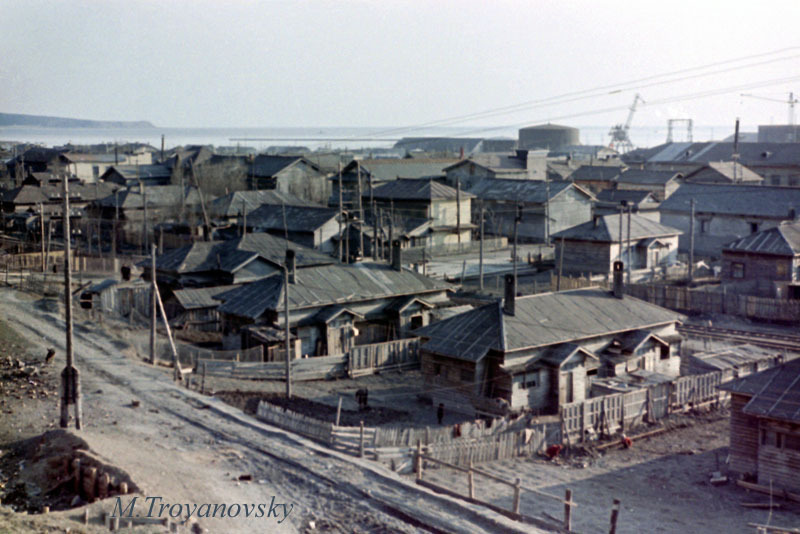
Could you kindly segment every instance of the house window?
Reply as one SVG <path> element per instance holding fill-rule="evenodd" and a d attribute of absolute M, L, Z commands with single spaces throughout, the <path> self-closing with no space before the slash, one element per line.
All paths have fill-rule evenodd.
<path fill-rule="evenodd" d="M 534 388 L 537 387 L 538 381 L 538 372 L 531 373 L 526 373 L 522 375 L 522 379 L 521 388 L 524 389 Z"/>
<path fill-rule="evenodd" d="M 796 435 L 786 434 L 784 437 L 784 449 L 791 450 L 800 452 L 800 436 Z"/>
<path fill-rule="evenodd" d="M 781 448 L 782 444 L 782 436 L 780 433 L 770 430 L 762 429 L 762 434 L 761 445 L 769 446 L 777 448 Z"/>
<path fill-rule="evenodd" d="M 441 376 L 442 372 L 442 365 L 439 363 L 435 363 L 433 366 L 433 374 L 436 376 Z"/>
<path fill-rule="evenodd" d="M 754 222 L 751 222 L 750 225 L 750 231 L 751 233 L 755 233 L 758 232 L 758 227 L 759 227 L 758 223 Z"/>
<path fill-rule="evenodd" d="M 772 175 L 770 178 L 770 182 L 772 186 L 777 186 L 781 185 L 781 176 L 779 175 Z"/>
<path fill-rule="evenodd" d="M 732 278 L 736 279 L 740 279 L 744 278 L 745 274 L 745 264 L 737 262 L 733 262 L 731 267 L 732 273 Z"/>
<path fill-rule="evenodd" d="M 711 220 L 705 219 L 707 220 L 700 220 L 700 233 L 703 234 L 707 234 L 709 231 L 710 224 Z"/>
<path fill-rule="evenodd" d="M 798 186 L 798 177 L 793 176 L 788 178 L 788 185 L 794 187 Z"/>
<path fill-rule="evenodd" d="M 462 369 L 460 372 L 460 380 L 463 382 L 472 382 L 474 377 L 473 371 L 468 369 Z"/>
<path fill-rule="evenodd" d="M 660 351 L 660 359 L 663 360 L 669 359 L 670 355 L 670 349 L 669 345 L 664 345 L 666 346 L 661 346 Z"/>
<path fill-rule="evenodd" d="M 788 274 L 788 266 L 786 263 L 782 262 L 778 262 L 777 264 L 776 262 L 776 273 L 777 277 L 786 277 Z"/>

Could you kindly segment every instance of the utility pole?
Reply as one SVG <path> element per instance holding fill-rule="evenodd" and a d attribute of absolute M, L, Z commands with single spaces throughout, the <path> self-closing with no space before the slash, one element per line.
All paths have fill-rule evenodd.
<path fill-rule="evenodd" d="M 339 161 L 337 165 L 338 171 L 338 185 L 339 219 L 339 233 L 338 246 L 339 248 L 338 255 L 340 263 L 344 263 L 343 253 L 344 249 L 342 242 L 343 214 L 344 214 L 343 205 L 342 175 L 341 161 Z"/>
<path fill-rule="evenodd" d="M 461 192 L 460 179 L 461 178 L 457 177 L 456 185 L 457 185 L 456 191 L 457 195 L 457 241 L 459 245 L 459 251 L 460 253 L 461 235 Z"/>
<path fill-rule="evenodd" d="M 39 203 L 40 221 L 40 225 L 41 247 L 41 268 L 42 274 L 46 272 L 45 256 L 45 252 L 44 215 L 43 203 Z"/>
<path fill-rule="evenodd" d="M 242 236 L 246 235 L 247 229 L 246 222 L 246 201 L 243 197 L 242 202 Z"/>
<path fill-rule="evenodd" d="M 151 310 L 150 325 L 150 363 L 154 365 L 156 364 L 156 326 L 157 320 L 156 269 L 156 247 L 154 243 L 151 252 Z"/>
<path fill-rule="evenodd" d="M 143 213 L 142 228 L 142 235 L 141 254 L 144 255 L 147 248 L 148 243 L 147 234 L 147 219 L 148 217 L 146 199 L 146 192 L 143 186 L 140 181 L 141 194 L 142 198 Z"/>
<path fill-rule="evenodd" d="M 631 218 L 633 203 L 628 203 L 627 228 L 627 234 L 626 253 L 627 261 L 627 283 L 630 284 L 631 282 L 631 272 L 632 268 L 631 266 L 632 262 L 631 253 Z"/>
<path fill-rule="evenodd" d="M 548 247 L 550 244 L 550 224 L 549 207 L 550 189 L 550 185 L 548 175 L 546 171 L 545 176 L 545 186 L 546 190 L 545 209 L 545 243 Z"/>
<path fill-rule="evenodd" d="M 484 212 L 483 199 L 480 199 L 480 232 L 479 267 L 479 290 L 483 292 L 484 286 L 484 270 L 483 266 L 484 252 Z"/>
<path fill-rule="evenodd" d="M 619 208 L 619 260 L 624 262 L 623 247 L 623 241 L 624 237 L 623 228 L 623 221 L 624 209 L 627 204 L 627 201 L 623 200 Z"/>
<path fill-rule="evenodd" d="M 695 200 L 693 197 L 690 201 L 691 212 L 690 219 L 689 240 L 690 238 L 689 249 L 689 256 L 688 275 L 688 279 L 690 283 L 693 281 L 694 248 L 694 237 L 695 215 Z"/>
<path fill-rule="evenodd" d="M 113 223 L 112 248 L 112 254 L 115 266 L 116 266 L 117 252 L 117 233 L 119 213 L 119 199 L 118 194 L 119 190 L 117 189 L 115 192 L 115 215 Z"/>
<path fill-rule="evenodd" d="M 285 362 L 286 384 L 286 398 L 290 399 L 292 396 L 290 351 L 291 347 L 290 332 L 289 292 L 290 281 L 289 267 L 287 263 L 284 267 L 284 302 L 285 314 L 284 318 L 285 324 L 285 342 L 286 358 Z"/>
<path fill-rule="evenodd" d="M 66 364 L 61 376 L 62 381 L 61 400 L 60 426 L 64 428 L 68 427 L 69 419 L 69 404 L 74 404 L 76 430 L 80 430 L 82 425 L 82 410 L 79 372 L 74 365 L 73 352 L 73 331 L 71 277 L 71 241 L 68 176 L 64 173 L 63 180 L 64 204 L 63 224 L 65 238 L 64 246 L 65 270 L 65 310 L 66 332 Z"/>
<path fill-rule="evenodd" d="M 364 247 L 363 230 L 363 224 L 364 216 L 363 211 L 362 192 L 361 179 L 360 162 L 361 161 L 357 160 L 357 189 L 358 199 L 359 233 L 359 255 L 363 256 Z"/>
<path fill-rule="evenodd" d="M 393 238 L 394 238 L 393 231 L 394 222 L 393 209 L 393 200 L 390 200 L 389 230 L 389 261 L 390 265 L 393 265 L 394 259 L 394 247 L 391 245 L 394 243 Z M 423 266 L 424 269 L 424 263 Z"/>
<path fill-rule="evenodd" d="M 514 222 L 514 233 L 513 240 L 514 238 L 513 249 L 513 273 L 515 284 L 517 283 L 517 254 L 518 232 L 518 225 L 521 220 L 522 214 L 522 206 L 518 203 L 516 207 L 516 212 Z"/>
<path fill-rule="evenodd" d="M 378 255 L 378 221 L 376 207 L 375 202 L 376 201 L 372 200 L 371 210 L 372 212 L 373 232 L 373 236 L 372 251 L 373 261 L 377 261 Z"/>
<path fill-rule="evenodd" d="M 558 266 L 557 283 L 556 292 L 560 292 L 560 288 L 562 276 L 563 263 L 564 245 L 564 238 L 562 235 L 560 242 L 559 259 Z"/>

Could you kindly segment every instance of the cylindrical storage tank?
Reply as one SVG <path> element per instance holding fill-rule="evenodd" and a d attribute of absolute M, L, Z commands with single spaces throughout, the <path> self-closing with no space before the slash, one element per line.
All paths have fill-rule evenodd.
<path fill-rule="evenodd" d="M 553 150 L 564 146 L 580 144 L 579 137 L 579 130 L 576 128 L 552 124 L 541 125 L 522 128 L 519 131 L 519 149 L 527 150 L 536 149 L 548 149 Z"/>

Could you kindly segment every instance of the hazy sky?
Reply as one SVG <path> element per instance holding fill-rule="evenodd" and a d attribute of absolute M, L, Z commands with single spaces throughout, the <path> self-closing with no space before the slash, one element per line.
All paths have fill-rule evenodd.
<path fill-rule="evenodd" d="M 787 104 L 740 97 L 741 91 L 784 100 L 792 89 L 800 95 L 800 39 L 797 31 L 800 1 L 575 1 L 371 0 L 311 1 L 179 0 L 71 1 L 0 0 L 3 30 L 0 34 L 0 111 L 108 120 L 149 120 L 158 125 L 179 127 L 278 126 L 407 126 L 470 114 L 758 54 L 762 56 L 677 75 L 672 78 L 766 61 L 770 63 L 692 79 L 617 92 L 554 105 L 517 109 L 513 113 L 454 123 L 468 133 L 477 125 L 525 125 L 549 120 L 572 125 L 608 125 L 623 121 L 636 91 L 647 101 L 634 120 L 639 125 L 663 125 L 667 118 L 693 118 L 696 124 L 726 125 L 740 115 L 745 125 L 787 121 Z M 729 93 L 690 100 L 663 102 L 677 96 L 725 90 Z M 746 90 L 732 88 L 781 78 L 794 79 Z"/>

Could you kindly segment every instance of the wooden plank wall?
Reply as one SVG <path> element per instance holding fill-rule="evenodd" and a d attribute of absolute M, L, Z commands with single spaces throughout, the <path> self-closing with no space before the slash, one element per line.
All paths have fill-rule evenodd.
<path fill-rule="evenodd" d="M 214 360 L 202 359 L 197 359 L 196 372 L 202 373 L 203 366 L 207 375 L 212 376 L 221 376 L 244 379 L 265 380 L 284 380 L 286 371 L 285 362 L 251 362 L 231 360 Z M 307 381 L 341 377 L 345 375 L 348 356 L 336 355 L 300 359 L 291 361 L 290 371 L 293 381 Z"/>
<path fill-rule="evenodd" d="M 407 368 L 419 365 L 419 338 L 410 338 L 380 343 L 354 346 L 348 353 L 349 358 L 348 369 L 349 376 L 354 377 L 372 374 L 381 369 L 392 368 Z"/>

